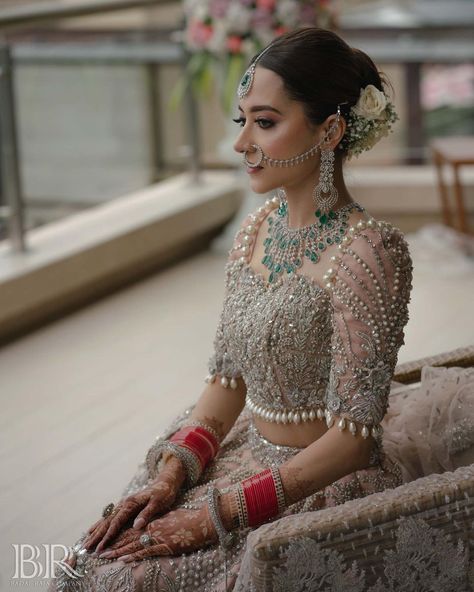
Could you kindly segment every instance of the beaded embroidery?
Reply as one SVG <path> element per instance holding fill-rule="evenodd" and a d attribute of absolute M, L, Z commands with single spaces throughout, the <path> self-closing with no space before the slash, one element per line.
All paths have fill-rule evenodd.
<path fill-rule="evenodd" d="M 404 328 L 407 322 L 412 278 L 412 264 L 407 244 L 400 230 L 389 223 L 372 218 L 349 228 L 338 246 L 338 254 L 331 256 L 332 267 L 324 275 L 324 288 L 315 283 L 312 278 L 294 273 L 279 275 L 275 282 L 269 283 L 248 264 L 258 227 L 271 211 L 280 207 L 280 200 L 273 197 L 248 218 L 237 233 L 225 267 L 226 289 L 223 307 L 214 343 L 214 353 L 209 362 L 209 375 L 206 380 L 213 381 L 219 376 L 222 384 L 227 387 L 238 375 L 243 378 L 247 388 L 246 407 L 264 420 L 279 423 L 295 423 L 325 419 L 329 427 L 335 423 L 340 430 L 348 429 L 355 436 L 359 430 L 364 438 L 371 434 L 380 444 L 382 432 L 380 423 L 386 411 L 391 381 L 399 349 L 404 341 Z"/>
<path fill-rule="evenodd" d="M 315 213 L 318 221 L 306 227 L 293 229 L 288 226 L 288 209 L 286 200 L 282 200 L 275 218 L 269 215 L 267 219 L 269 226 L 268 237 L 264 239 L 265 254 L 261 262 L 271 271 L 268 282 L 272 283 L 282 272 L 292 273 L 302 266 L 305 257 L 315 264 L 320 260 L 320 253 L 332 244 L 340 244 L 345 231 L 349 226 L 348 221 L 348 215 L 351 210 L 365 211 L 358 203 L 350 203 L 338 210 L 322 213 L 319 209 Z"/>

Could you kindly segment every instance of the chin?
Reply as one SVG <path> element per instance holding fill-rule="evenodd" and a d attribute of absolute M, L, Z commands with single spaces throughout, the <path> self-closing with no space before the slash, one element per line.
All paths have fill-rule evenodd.
<path fill-rule="evenodd" d="M 249 183 L 251 190 L 256 194 L 266 194 L 277 189 L 280 185 L 273 183 L 268 182 L 264 183 L 250 177 Z"/>

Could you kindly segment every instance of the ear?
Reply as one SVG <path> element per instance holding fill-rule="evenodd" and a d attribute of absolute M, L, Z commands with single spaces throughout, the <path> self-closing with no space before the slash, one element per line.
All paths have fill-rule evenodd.
<path fill-rule="evenodd" d="M 345 133 L 347 125 L 345 118 L 341 115 L 337 116 L 337 114 L 331 114 L 321 125 L 324 136 L 326 139 L 321 147 L 328 149 L 335 150 L 342 139 Z"/>

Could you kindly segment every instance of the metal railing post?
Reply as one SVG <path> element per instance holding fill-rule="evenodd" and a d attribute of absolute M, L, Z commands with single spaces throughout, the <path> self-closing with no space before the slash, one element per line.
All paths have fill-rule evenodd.
<path fill-rule="evenodd" d="M 26 249 L 24 234 L 24 210 L 22 196 L 18 153 L 14 95 L 14 87 L 13 68 L 10 47 L 6 44 L 0 42 L 0 163 L 3 195 L 5 196 L 9 213 L 9 236 L 14 251 L 23 253 Z"/>
<path fill-rule="evenodd" d="M 184 96 L 184 102 L 189 132 L 189 146 L 190 150 L 189 157 L 189 170 L 191 177 L 191 181 L 194 183 L 201 183 L 200 143 L 200 135 L 197 105 L 192 86 L 192 84 L 188 84 Z M 185 51 L 185 57 L 189 60 L 189 55 Z"/>

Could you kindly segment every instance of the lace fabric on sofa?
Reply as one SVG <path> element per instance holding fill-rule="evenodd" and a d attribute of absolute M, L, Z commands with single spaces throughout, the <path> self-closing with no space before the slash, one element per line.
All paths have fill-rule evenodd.
<path fill-rule="evenodd" d="M 472 553 L 474 546 L 474 530 L 471 525 L 474 514 L 474 464 L 451 472 L 431 475 L 413 482 L 331 508 L 292 517 L 283 518 L 270 525 L 263 525 L 249 535 L 240 573 L 233 592 L 304 592 L 312 590 L 326 592 L 397 592 L 403 590 L 409 592 L 445 592 L 472 591 L 474 582 L 474 564 Z"/>
<path fill-rule="evenodd" d="M 459 467 L 474 463 L 474 368 L 444 367 L 434 367 L 427 365 L 422 368 L 420 384 L 406 387 L 390 397 L 390 408 L 384 420 L 384 450 L 400 467 L 405 482 L 435 473 L 454 470 Z"/>
<path fill-rule="evenodd" d="M 466 552 L 468 550 L 462 540 L 454 540 L 442 531 L 431 526 L 421 518 L 408 517 L 400 519 L 394 533 L 395 547 L 380 553 L 381 557 L 377 572 L 379 574 L 375 583 L 370 584 L 374 577 L 358 566 L 357 562 L 346 563 L 343 555 L 336 550 L 325 548 L 319 543 L 307 536 L 298 540 L 282 553 L 284 565 L 274 570 L 274 583 L 273 592 L 304 592 L 311 590 L 322 592 L 398 592 L 402 590 L 417 592 L 429 591 L 456 592 L 470 590 L 469 585 L 470 574 L 474 569 L 474 563 Z"/>

